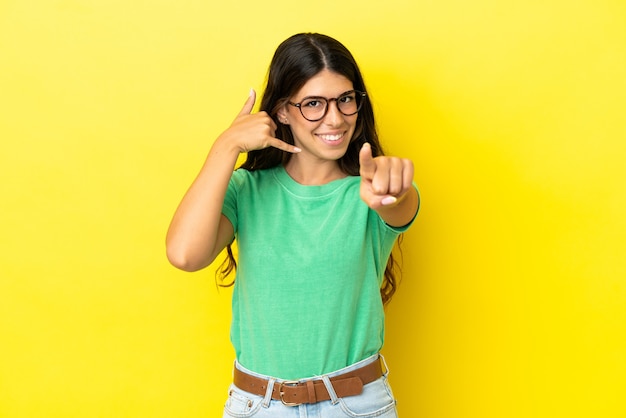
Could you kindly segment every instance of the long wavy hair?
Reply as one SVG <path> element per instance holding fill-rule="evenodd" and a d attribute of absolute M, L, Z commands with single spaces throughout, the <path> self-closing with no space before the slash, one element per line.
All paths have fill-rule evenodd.
<path fill-rule="evenodd" d="M 266 87 L 260 105 L 260 111 L 266 111 L 277 125 L 275 137 L 293 145 L 294 139 L 290 127 L 279 122 L 277 112 L 287 104 L 288 100 L 300 90 L 308 80 L 325 69 L 344 76 L 352 82 L 355 90 L 367 92 L 363 78 L 356 62 L 349 50 L 343 44 L 328 36 L 315 33 L 300 33 L 292 36 L 281 43 L 275 52 L 268 71 Z M 344 173 L 351 176 L 359 176 L 359 152 L 364 142 L 370 142 L 373 157 L 384 155 L 378 138 L 372 105 L 366 96 L 358 115 L 354 133 L 345 155 L 338 160 L 339 166 Z M 271 168 L 288 162 L 292 154 L 272 147 L 249 152 L 245 161 L 239 168 L 251 171 Z M 398 265 L 392 253 L 388 259 L 381 288 L 381 297 L 384 304 L 389 302 L 397 287 L 396 269 Z M 218 286 L 227 287 L 234 285 L 234 280 L 226 281 L 227 277 L 238 267 L 230 244 L 228 245 L 226 258 L 216 273 Z"/>

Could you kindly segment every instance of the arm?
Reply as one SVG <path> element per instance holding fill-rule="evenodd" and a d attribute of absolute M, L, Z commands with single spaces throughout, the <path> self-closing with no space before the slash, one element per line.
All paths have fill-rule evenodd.
<path fill-rule="evenodd" d="M 413 184 L 413 165 L 412 160 L 395 157 L 382 156 L 373 158 L 370 145 L 366 142 L 360 152 L 361 198 L 368 206 L 376 211 L 387 224 L 394 227 L 401 227 L 407 225 L 415 216 L 419 207 L 419 196 Z"/>
<path fill-rule="evenodd" d="M 276 126 L 272 119 L 264 112 L 251 114 L 256 98 L 255 92 L 251 91 L 246 103 L 229 128 L 216 139 L 200 172 L 184 196 L 177 209 L 170 224 L 166 238 L 166 251 L 168 259 L 174 266 L 186 271 L 196 271 L 208 266 L 233 238 L 234 231 L 231 223 L 221 212 L 229 181 L 240 153 L 272 146 L 290 152 L 298 152 L 298 149 L 274 137 Z"/>

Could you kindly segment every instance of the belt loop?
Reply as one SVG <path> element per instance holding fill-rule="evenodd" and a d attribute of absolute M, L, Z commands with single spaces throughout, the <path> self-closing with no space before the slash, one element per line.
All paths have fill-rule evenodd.
<path fill-rule="evenodd" d="M 306 380 L 306 385 L 308 393 L 308 403 L 312 404 L 317 403 L 317 399 L 315 390 L 314 383 L 312 380 L 308 380 L 307 382 Z"/>
<path fill-rule="evenodd" d="M 381 354 L 379 354 L 380 360 L 381 358 L 382 363 L 384 366 L 383 376 L 387 377 L 389 373 L 389 369 L 387 365 L 386 361 L 383 355 Z"/>
<path fill-rule="evenodd" d="M 326 375 L 321 376 L 321 377 L 326 388 L 330 396 L 332 405 L 336 405 L 339 401 L 333 386 L 328 376 Z"/>
<path fill-rule="evenodd" d="M 269 378 L 268 385 L 267 387 L 265 396 L 262 402 L 262 406 L 265 408 L 269 408 L 272 397 L 274 387 L 276 380 L 275 378 Z"/>

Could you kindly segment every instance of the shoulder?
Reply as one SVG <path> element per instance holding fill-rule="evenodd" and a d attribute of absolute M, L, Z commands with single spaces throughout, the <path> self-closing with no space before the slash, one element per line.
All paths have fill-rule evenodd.
<path fill-rule="evenodd" d="M 231 182 L 235 183 L 236 185 L 241 186 L 247 183 L 255 183 L 274 176 L 274 172 L 276 171 L 276 168 L 263 169 L 259 170 L 249 170 L 242 168 L 237 168 L 233 173 L 231 177 Z"/>

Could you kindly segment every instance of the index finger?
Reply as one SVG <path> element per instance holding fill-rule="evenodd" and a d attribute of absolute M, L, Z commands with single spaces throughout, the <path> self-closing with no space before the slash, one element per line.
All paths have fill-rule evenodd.
<path fill-rule="evenodd" d="M 373 176 L 376 169 L 376 165 L 373 158 L 372 154 L 371 145 L 367 142 L 363 144 L 363 145 L 359 153 L 360 173 L 361 176 L 369 177 Z"/>

